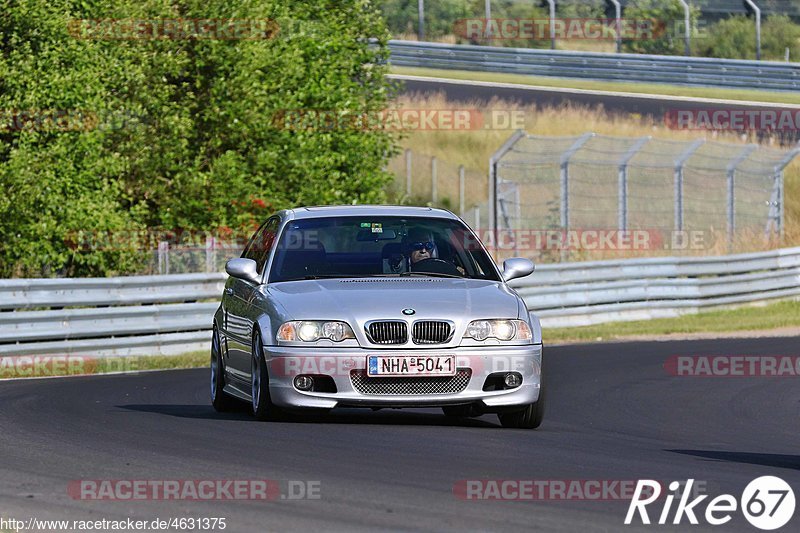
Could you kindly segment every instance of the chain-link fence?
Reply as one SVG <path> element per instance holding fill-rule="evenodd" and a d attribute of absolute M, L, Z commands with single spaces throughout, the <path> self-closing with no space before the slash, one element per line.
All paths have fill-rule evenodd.
<path fill-rule="evenodd" d="M 737 238 L 751 238 L 756 235 L 775 236 L 783 233 L 783 168 L 799 153 L 800 149 L 781 151 L 754 145 L 742 145 L 703 141 L 685 142 L 650 138 L 618 138 L 589 133 L 575 137 L 539 137 L 517 131 L 492 158 L 490 178 L 496 198 L 490 201 L 492 230 L 581 231 L 654 231 L 660 238 L 650 240 L 650 246 L 669 248 L 675 234 L 702 233 L 706 249 L 722 236 L 729 250 Z M 581 234 L 566 234 L 566 238 L 582 239 Z"/>
<path fill-rule="evenodd" d="M 149 252 L 142 269 L 138 274 L 146 275 L 155 274 L 163 275 L 206 272 L 210 273 L 224 271 L 226 262 L 233 258 L 240 257 L 243 250 L 242 244 L 236 241 L 228 242 L 209 236 L 206 240 L 205 246 L 190 246 L 164 241 L 159 242 L 157 250 Z"/>
<path fill-rule="evenodd" d="M 647 255 L 713 254 L 730 252 L 735 242 L 750 241 L 736 250 L 759 250 L 759 243 L 781 235 L 784 229 L 783 170 L 800 151 L 800 147 L 785 152 L 755 145 L 729 144 L 699 140 L 692 142 L 655 139 L 650 137 L 630 138 L 602 136 L 591 133 L 572 137 L 538 137 L 518 131 L 489 160 L 486 173 L 409 150 L 388 161 L 387 167 L 397 178 L 388 188 L 391 203 L 445 207 L 460 215 L 476 232 L 498 259 L 520 255 L 544 262 Z M 151 255 L 144 273 L 163 274 L 222 271 L 227 260 L 240 255 L 243 243 L 207 236 L 205 244 L 190 246 L 164 242 Z"/>
<path fill-rule="evenodd" d="M 433 156 L 405 150 L 405 152 L 390 160 L 386 168 L 396 176 L 395 182 L 390 185 L 389 195 L 391 202 L 418 205 L 429 205 L 446 208 L 460 215 L 473 227 L 487 227 L 488 219 L 487 201 L 488 193 L 488 180 L 486 171 L 481 172 L 445 161 Z"/>

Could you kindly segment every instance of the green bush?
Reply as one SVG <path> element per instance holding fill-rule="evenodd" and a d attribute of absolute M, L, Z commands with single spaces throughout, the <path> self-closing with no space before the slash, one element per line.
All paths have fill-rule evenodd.
<path fill-rule="evenodd" d="M 315 109 L 373 113 L 385 108 L 392 90 L 385 78 L 388 32 L 376 8 L 367 0 L 243 0 L 17 0 L 0 15 L 0 276 L 101 275 L 131 272 L 142 258 L 136 250 L 117 245 L 85 250 L 74 242 L 76 234 L 124 234 L 146 228 L 248 232 L 274 210 L 295 205 L 383 201 L 383 186 L 393 178 L 382 167 L 395 149 L 396 135 L 384 130 L 332 129 L 326 131 L 277 127 L 272 119 L 284 110 Z M 72 20 L 108 18 L 166 19 L 267 18 L 278 21 L 281 31 L 272 39 L 238 40 L 181 39 L 119 40 L 80 39 L 70 33 Z M 77 128 L 12 125 L 15 112 L 40 113 L 44 110 L 69 110 L 99 117 L 99 124 L 89 121 Z M 375 47 L 367 44 L 370 37 L 379 39 Z"/>
<path fill-rule="evenodd" d="M 700 46 L 700 54 L 707 57 L 742 59 L 756 59 L 756 31 L 754 19 L 738 15 L 720 21 L 709 27 L 706 35 L 702 40 Z M 794 24 L 789 17 L 782 15 L 772 15 L 762 20 L 762 59 L 769 60 L 784 60 L 786 47 L 790 49 L 790 59 L 794 61 L 800 61 L 800 25 Z"/>
<path fill-rule="evenodd" d="M 683 55 L 685 51 L 685 12 L 679 0 L 637 0 L 636 5 L 629 5 L 624 12 L 624 18 L 636 20 L 653 20 L 654 38 L 650 39 L 623 39 L 623 52 L 668 55 Z M 690 27 L 695 28 L 700 10 L 690 3 Z"/>

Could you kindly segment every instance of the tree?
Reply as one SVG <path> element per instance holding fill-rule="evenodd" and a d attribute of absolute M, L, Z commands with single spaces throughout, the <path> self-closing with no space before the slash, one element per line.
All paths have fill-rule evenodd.
<path fill-rule="evenodd" d="M 381 168 L 396 149 L 396 135 L 383 129 L 335 128 L 289 128 L 273 118 L 292 110 L 329 110 L 333 113 L 372 114 L 386 107 L 393 90 L 385 79 L 388 32 L 376 8 L 367 0 L 247 0 L 239 2 L 215 0 L 0 0 L 0 186 L 0 276 L 105 275 L 131 271 L 142 258 L 137 241 L 128 247 L 128 239 L 95 239 L 99 235 L 134 235 L 148 227 L 214 231 L 222 227 L 246 233 L 276 209 L 298 205 L 381 201 L 390 175 Z M 275 21 L 280 31 L 263 33 L 260 38 L 236 39 L 221 31 L 216 39 L 164 38 L 102 39 L 87 19 L 115 19 L 119 21 L 181 19 Z"/>
<path fill-rule="evenodd" d="M 738 15 L 721 20 L 708 28 L 707 36 L 703 40 L 700 52 L 703 56 L 711 57 L 740 59 L 756 59 L 756 34 L 755 23 L 753 19 Z M 768 60 L 784 60 L 786 47 L 790 49 L 790 58 L 797 59 L 800 55 L 800 25 L 794 24 L 789 17 L 782 15 L 772 15 L 765 19 L 762 25 L 762 58 Z"/>

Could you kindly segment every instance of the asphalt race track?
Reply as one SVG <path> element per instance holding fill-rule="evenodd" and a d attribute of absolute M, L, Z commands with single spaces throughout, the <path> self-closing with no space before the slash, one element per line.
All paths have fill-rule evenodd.
<path fill-rule="evenodd" d="M 703 480 L 711 497 L 729 492 L 738 499 L 749 480 L 766 475 L 780 476 L 797 490 L 800 485 L 799 425 L 800 391 L 797 378 L 709 378 L 669 376 L 662 365 L 672 355 L 798 355 L 799 338 L 578 345 L 547 348 L 545 353 L 549 384 L 549 403 L 546 421 L 539 431 L 502 429 L 493 414 L 476 419 L 447 419 L 439 410 L 371 411 L 345 410 L 320 419 L 274 423 L 257 423 L 245 412 L 217 415 L 208 404 L 207 369 L 123 375 L 0 382 L 0 516 L 7 518 L 98 519 L 196 517 L 227 517 L 227 531 L 321 530 L 413 530 L 448 531 L 508 529 L 578 531 L 660 530 L 701 531 L 755 530 L 738 510 L 725 526 L 654 526 L 623 527 L 628 501 L 477 501 L 455 498 L 452 487 L 461 479 L 596 480 Z M 66 491 L 70 481 L 81 479 L 257 479 L 320 481 L 320 499 L 292 501 L 90 501 L 71 498 Z M 783 530 L 797 530 L 797 515 Z M 653 504 L 651 519 L 656 520 L 662 508 Z"/>
<path fill-rule="evenodd" d="M 425 79 L 395 75 L 390 77 L 400 81 L 400 93 L 408 95 L 418 94 L 423 95 L 442 93 L 449 100 L 464 102 L 478 102 L 484 104 L 495 98 L 539 107 L 556 107 L 568 104 L 584 106 L 592 108 L 600 106 L 610 114 L 638 115 L 653 117 L 657 122 L 661 122 L 670 110 L 691 110 L 695 111 L 776 109 L 787 107 L 792 108 L 797 107 L 780 104 L 753 104 L 746 102 L 718 102 L 643 94 L 621 93 L 540 87 L 506 86 L 472 82 L 464 80 Z M 794 133 L 781 136 L 781 142 L 792 143 L 798 141 L 798 135 Z"/>

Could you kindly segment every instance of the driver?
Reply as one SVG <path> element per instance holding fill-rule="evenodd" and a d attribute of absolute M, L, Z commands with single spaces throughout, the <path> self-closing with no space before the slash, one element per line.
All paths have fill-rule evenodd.
<path fill-rule="evenodd" d="M 410 264 L 413 270 L 413 265 L 421 261 L 438 257 L 438 253 L 432 233 L 424 228 L 415 227 L 410 229 L 405 240 L 406 255 L 408 256 Z"/>
<path fill-rule="evenodd" d="M 419 262 L 431 259 L 438 259 L 438 250 L 432 232 L 424 228 L 414 227 L 409 230 L 405 242 L 406 253 L 408 257 L 411 271 L 415 270 L 414 265 Z M 460 267 L 456 267 L 459 273 L 464 276 L 464 270 Z"/>

